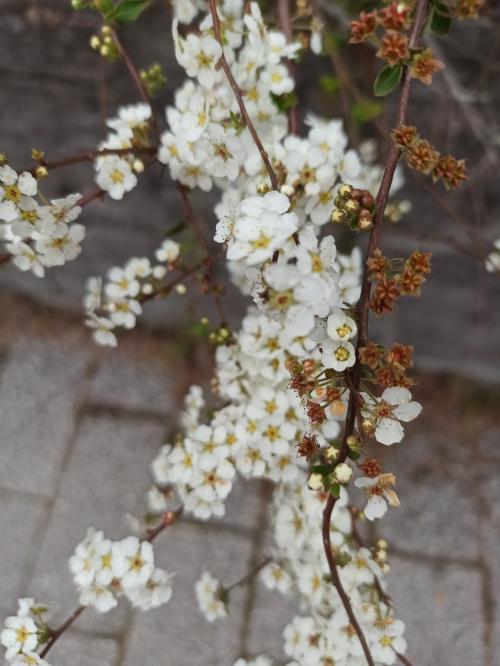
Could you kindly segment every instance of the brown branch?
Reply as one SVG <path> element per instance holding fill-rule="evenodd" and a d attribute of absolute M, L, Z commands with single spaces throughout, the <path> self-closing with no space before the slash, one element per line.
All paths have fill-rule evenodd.
<path fill-rule="evenodd" d="M 94 161 L 96 158 L 115 155 L 118 156 L 134 154 L 143 154 L 156 155 L 158 148 L 157 146 L 145 146 L 143 147 L 138 147 L 115 149 L 102 149 L 81 153 L 57 160 L 47 161 L 44 159 L 39 160 L 39 165 L 44 167 L 50 171 L 59 168 L 89 161 Z M 37 167 L 32 167 L 24 170 L 34 174 L 36 171 Z"/>
<path fill-rule="evenodd" d="M 225 592 L 228 592 L 233 589 L 244 585 L 251 581 L 266 565 L 273 561 L 273 556 L 268 556 L 255 565 L 251 570 L 240 579 L 228 586 L 224 588 Z"/>
<path fill-rule="evenodd" d="M 354 433 L 355 426 L 357 401 L 357 393 L 360 384 L 361 366 L 359 359 L 359 349 L 368 343 L 368 319 L 370 290 L 369 271 L 365 262 L 360 298 L 357 306 L 358 324 L 358 334 L 356 354 L 357 359 L 351 375 L 352 385 L 350 392 L 345 426 L 337 464 L 346 461 L 348 451 L 347 438 Z M 362 645 L 367 662 L 370 666 L 374 663 L 361 628 L 357 622 L 348 596 L 341 584 L 330 540 L 330 529 L 331 515 L 337 499 L 330 493 L 323 512 L 323 543 L 333 583 L 343 603 L 345 609 Z M 378 247 L 385 210 L 396 167 L 400 156 L 400 149 L 392 142 L 376 200 L 376 210 L 374 218 L 374 225 L 371 232 L 366 255 L 368 259 Z M 416 48 L 427 15 L 429 0 L 417 0 L 409 44 L 410 48 Z M 411 80 L 409 71 L 405 67 L 395 126 L 405 123 L 408 108 Z"/>
<path fill-rule="evenodd" d="M 277 4 L 278 22 L 281 30 L 285 36 L 288 43 L 292 42 L 293 38 L 292 21 L 290 11 L 290 0 L 277 0 Z M 300 122 L 298 105 L 297 104 L 288 109 L 288 129 L 290 134 L 298 134 Z M 289 59 L 287 65 L 291 78 L 295 80 L 295 69 L 296 71 L 295 63 Z"/>
<path fill-rule="evenodd" d="M 47 643 L 44 648 L 40 653 L 40 657 L 44 658 L 58 640 L 72 625 L 85 610 L 86 610 L 87 606 L 78 606 L 61 626 L 51 632 L 51 635 Z M 163 514 L 161 523 L 155 528 L 151 529 L 148 533 L 146 540 L 151 542 L 167 528 L 175 523 L 179 518 L 183 511 L 183 506 L 181 505 L 177 510 L 167 512 Z"/>
<path fill-rule="evenodd" d="M 207 268 L 207 275 L 209 283 L 209 288 L 213 297 L 219 316 L 222 325 L 227 321 L 219 294 L 217 292 L 218 288 L 216 282 L 213 268 L 214 262 L 211 254 L 209 245 L 201 226 L 189 200 L 188 193 L 189 189 L 184 186 L 180 183 L 177 183 L 177 188 L 181 197 L 187 222 L 191 225 L 205 253 L 205 260 Z"/>
<path fill-rule="evenodd" d="M 40 654 L 40 658 L 44 658 L 49 651 L 57 641 L 71 626 L 85 610 L 87 606 L 78 606 L 75 610 L 61 626 L 57 629 L 53 631 L 51 637 Z"/>
<path fill-rule="evenodd" d="M 323 523 L 322 530 L 323 544 L 330 571 L 331 581 L 338 593 L 348 617 L 349 621 L 356 633 L 361 644 L 367 663 L 371 666 L 375 666 L 366 638 L 353 610 L 349 596 L 346 592 L 340 580 L 337 568 L 335 556 L 331 545 L 330 536 L 330 527 L 332 511 L 335 505 L 336 498 L 330 493 L 323 511 Z"/>
<path fill-rule="evenodd" d="M 117 46 L 130 75 L 143 102 L 150 106 L 152 115 L 151 118 L 151 124 L 157 138 L 157 142 L 159 143 L 160 135 L 160 131 L 153 113 L 153 109 L 151 100 L 145 85 L 141 78 L 138 70 L 134 63 L 128 54 L 117 34 L 116 30 L 111 28 L 113 39 Z"/>
<path fill-rule="evenodd" d="M 246 109 L 243 99 L 242 91 L 235 80 L 224 54 L 220 20 L 217 11 L 217 4 L 216 0 L 209 0 L 210 12 L 211 12 L 215 36 L 222 50 L 222 54 L 219 61 L 237 101 L 243 121 L 247 127 L 260 154 L 269 176 L 274 191 L 278 189 L 278 179 L 270 162 L 269 157 L 263 146 Z"/>

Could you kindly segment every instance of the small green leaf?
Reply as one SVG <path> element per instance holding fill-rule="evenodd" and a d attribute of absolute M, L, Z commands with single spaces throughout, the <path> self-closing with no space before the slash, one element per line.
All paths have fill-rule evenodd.
<path fill-rule="evenodd" d="M 351 113 L 353 118 L 357 123 L 362 124 L 370 121 L 380 116 L 382 112 L 382 105 L 378 102 L 374 100 L 368 100 L 366 101 L 358 101 L 353 104 Z"/>
<path fill-rule="evenodd" d="M 375 96 L 382 97 L 387 95 L 395 89 L 399 84 L 402 78 L 403 66 L 399 64 L 393 67 L 389 66 L 384 67 L 379 73 L 374 83 L 373 89 Z"/>
<path fill-rule="evenodd" d="M 134 22 L 149 5 L 149 0 L 123 0 L 116 8 L 114 15 L 115 20 L 119 23 L 129 23 Z"/>
<path fill-rule="evenodd" d="M 446 35 L 450 30 L 452 23 L 452 19 L 450 13 L 449 8 L 446 4 L 437 2 L 434 5 L 431 16 L 430 27 L 433 32 L 438 35 Z"/>
<path fill-rule="evenodd" d="M 330 489 L 331 494 L 335 497 L 338 498 L 340 497 L 340 484 L 336 482 L 331 484 Z"/>
<path fill-rule="evenodd" d="M 168 230 L 166 233 L 166 236 L 171 236 L 176 235 L 180 233 L 186 229 L 187 225 L 186 221 L 185 220 L 181 220 L 178 222 L 170 228 Z"/>
<path fill-rule="evenodd" d="M 313 465 L 311 469 L 313 473 L 325 475 L 325 474 L 329 474 L 331 472 L 331 468 L 329 465 L 319 464 L 317 465 Z"/>
<path fill-rule="evenodd" d="M 361 455 L 361 453 L 362 452 L 350 449 L 349 449 L 347 453 L 348 457 L 353 460 L 355 461 L 359 459 Z"/>
<path fill-rule="evenodd" d="M 339 79 L 330 75 L 324 75 L 320 77 L 319 83 L 320 87 L 323 91 L 328 93 L 333 94 L 337 93 L 340 88 L 340 83 Z"/>
<path fill-rule="evenodd" d="M 297 105 L 298 100 L 295 94 L 293 92 L 289 93 L 285 93 L 281 95 L 278 95 L 271 93 L 271 97 L 273 102 L 277 108 L 281 112 L 287 112 L 291 108 Z"/>

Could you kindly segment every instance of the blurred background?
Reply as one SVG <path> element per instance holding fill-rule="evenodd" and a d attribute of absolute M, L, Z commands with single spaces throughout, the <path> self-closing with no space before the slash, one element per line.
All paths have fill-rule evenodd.
<path fill-rule="evenodd" d="M 452 194 L 414 172 L 405 171 L 405 189 L 397 196 L 412 201 L 412 212 L 398 224 L 386 223 L 382 247 L 388 256 L 406 256 L 414 249 L 433 252 L 433 272 L 419 300 L 402 299 L 394 316 L 374 322 L 373 339 L 414 344 L 417 382 L 414 393 L 425 410 L 403 446 L 387 452 L 387 467 L 396 472 L 402 505 L 383 522 L 381 535 L 390 540 L 391 589 L 402 618 L 408 622 L 409 656 L 415 665 L 500 666 L 500 609 L 494 594 L 500 590 L 500 512 L 497 499 L 500 488 L 500 344 L 500 276 L 485 272 L 484 262 L 493 241 L 500 237 L 500 6 L 490 1 L 477 21 L 456 22 L 447 38 L 429 37 L 434 53 L 447 65 L 431 88 L 415 83 L 408 118 L 442 152 L 466 159 L 470 178 Z M 142 184 L 121 202 L 96 201 L 86 208 L 82 219 L 88 231 L 81 257 L 65 266 L 49 270 L 44 281 L 7 266 L 0 274 L 0 406 L 2 441 L 0 452 L 1 548 L 4 565 L 0 570 L 0 610 L 4 616 L 14 610 L 17 597 L 35 594 L 60 601 L 67 613 L 75 602 L 65 560 L 90 523 L 117 537 L 124 533 L 123 515 L 135 510 L 148 483 L 148 464 L 166 433 L 173 429 L 179 400 L 189 383 L 210 381 L 210 350 L 196 335 L 199 317 L 212 314 L 210 300 L 195 293 L 150 306 L 136 331 L 121 336 L 118 350 L 96 350 L 80 322 L 85 280 L 127 260 L 131 256 L 151 256 L 167 229 L 182 219 L 182 205 L 167 175 L 158 167 L 143 173 Z M 257 587 L 240 591 L 228 625 L 206 628 L 196 608 L 190 581 L 207 567 L 224 578 L 230 566 L 235 579 L 264 554 L 269 543 L 265 518 L 270 489 L 255 482 L 238 489 L 227 518 L 206 527 L 186 522 L 160 546 L 161 566 L 180 570 L 175 618 L 171 606 L 139 617 L 125 609 L 99 620 L 85 618 L 53 651 L 54 665 L 76 656 L 76 664 L 138 664 L 148 649 L 146 663 L 227 665 L 239 655 L 267 651 L 280 658 L 281 630 L 296 608 Z M 105 121 L 121 104 L 139 101 L 122 63 L 103 62 L 87 44 L 100 25 L 91 12 L 71 12 L 67 0 L 0 0 L 1 145 L 15 168 L 30 166 L 31 148 L 43 149 L 50 160 L 93 149 L 106 135 Z M 369 47 L 348 45 L 347 21 L 373 2 L 322 2 L 326 28 L 326 54 L 319 60 L 306 56 L 297 69 L 297 93 L 303 107 L 327 117 L 343 117 L 353 146 L 370 137 L 378 142 L 378 161 L 384 161 L 394 110 L 394 98 L 381 104 L 370 92 L 379 64 Z M 157 0 L 136 25 L 121 32 L 125 45 L 140 69 L 159 61 L 167 73 L 167 86 L 153 102 L 158 120 L 163 123 L 163 109 L 184 77 L 172 55 L 169 2 Z M 93 190 L 92 167 L 85 163 L 53 172 L 46 185 L 52 196 Z M 203 194 L 194 201 L 208 229 L 213 229 L 212 196 Z M 245 302 L 229 288 L 226 309 L 235 323 L 244 311 Z M 187 340 L 178 333 L 186 322 L 191 332 Z M 188 621 L 193 628 L 187 637 L 182 630 Z"/>

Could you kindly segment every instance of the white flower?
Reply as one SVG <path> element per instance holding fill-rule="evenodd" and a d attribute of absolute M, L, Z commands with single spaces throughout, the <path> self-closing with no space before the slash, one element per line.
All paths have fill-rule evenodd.
<path fill-rule="evenodd" d="M 114 595 L 107 587 L 95 584 L 89 586 L 82 589 L 80 594 L 79 601 L 82 606 L 90 606 L 100 613 L 105 613 L 117 606 L 118 602 Z"/>
<path fill-rule="evenodd" d="M 125 193 L 133 189 L 137 184 L 137 177 L 133 172 L 129 162 L 117 156 L 110 156 L 102 159 L 99 165 L 96 178 L 96 182 L 99 187 L 108 193 L 111 198 L 117 200 L 122 199 Z"/>
<path fill-rule="evenodd" d="M 374 434 L 377 441 L 383 444 L 388 445 L 400 442 L 403 438 L 404 434 L 404 429 L 399 421 L 409 422 L 418 416 L 422 410 L 422 406 L 417 402 L 411 400 L 412 396 L 408 389 L 399 387 L 392 387 L 384 390 L 380 398 L 375 401 L 365 395 L 365 403 L 362 409 L 363 415 L 367 417 L 372 417 L 375 421 L 375 430 Z"/>
<path fill-rule="evenodd" d="M 485 263 L 488 272 L 495 272 L 500 271 L 500 239 L 498 239 L 493 243 L 494 249 L 488 256 Z"/>
<path fill-rule="evenodd" d="M 339 342 L 327 341 L 321 344 L 322 351 L 321 358 L 323 365 L 327 368 L 333 369 L 338 372 L 344 371 L 345 369 L 354 365 L 356 359 L 354 346 L 349 342 Z"/>
<path fill-rule="evenodd" d="M 30 173 L 24 172 L 18 175 L 9 165 L 0 166 L 0 220 L 11 222 L 18 217 L 19 206 L 25 201 L 25 197 L 37 194 L 37 182 Z"/>
<path fill-rule="evenodd" d="M 15 654 L 21 651 L 34 651 L 38 644 L 38 629 L 33 619 L 29 617 L 10 616 L 6 618 L 4 625 L 5 627 L 1 634 L 0 639 L 3 646 L 7 648 L 5 655 L 7 660 L 11 659 Z"/>
<path fill-rule="evenodd" d="M 261 578 L 266 587 L 271 590 L 276 589 L 283 594 L 287 593 L 291 589 L 292 583 L 290 575 L 277 563 L 271 562 L 261 570 Z"/>
<path fill-rule="evenodd" d="M 65 235 L 58 237 L 54 237 L 42 235 L 37 237 L 35 247 L 40 256 L 43 263 L 47 266 L 57 266 L 64 265 L 67 261 L 74 260 L 80 254 L 81 250 L 80 242 L 85 238 L 85 227 L 79 224 L 75 224 L 68 228 Z"/>
<path fill-rule="evenodd" d="M 185 69 L 188 76 L 193 77 L 197 77 L 200 84 L 206 88 L 212 88 L 219 77 L 216 68 L 222 54 L 222 50 L 219 43 L 211 36 L 205 35 L 200 38 L 192 33 L 188 35 L 186 40 L 180 38 L 178 34 L 175 20 L 173 26 L 173 31 L 176 56 L 178 61 Z"/>
<path fill-rule="evenodd" d="M 113 575 L 119 579 L 122 586 L 125 591 L 144 586 L 154 570 L 154 557 L 152 544 L 145 541 L 140 541 L 136 536 L 131 536 L 114 543 L 112 547 L 112 567 Z"/>
<path fill-rule="evenodd" d="M 287 196 L 272 190 L 263 196 L 253 196 L 243 200 L 240 204 L 239 213 L 232 230 L 232 235 L 229 241 L 227 256 L 228 260 L 235 260 L 244 259 L 248 265 L 259 264 L 272 257 L 275 251 L 281 247 L 292 235 L 298 229 L 298 219 L 295 213 L 287 212 L 290 207 L 290 202 Z"/>
<path fill-rule="evenodd" d="M 355 479 L 354 484 L 357 487 L 362 488 L 367 492 L 368 499 L 363 511 L 368 520 L 373 520 L 381 517 L 386 513 L 388 505 L 395 507 L 399 506 L 400 502 L 398 496 L 392 488 L 395 484 L 396 478 L 392 473 L 385 473 L 374 477 L 362 477 Z"/>
<path fill-rule="evenodd" d="M 356 335 L 357 329 L 356 324 L 352 318 L 344 314 L 343 310 L 337 310 L 328 317 L 327 326 L 327 332 L 329 337 L 335 341 L 345 341 L 349 340 Z"/>
<path fill-rule="evenodd" d="M 133 272 L 129 270 L 117 267 L 113 267 L 108 273 L 108 282 L 105 288 L 106 294 L 112 299 L 122 299 L 128 297 L 134 298 L 139 294 L 140 288 L 139 282 L 136 280 Z"/>
<path fill-rule="evenodd" d="M 88 327 L 94 329 L 92 336 L 96 343 L 104 346 L 117 347 L 117 340 L 116 336 L 113 332 L 115 325 L 111 319 L 104 317 L 100 317 L 91 312 L 90 315 L 85 322 Z"/>
<path fill-rule="evenodd" d="M 144 586 L 126 590 L 126 594 L 133 606 L 139 607 L 143 610 L 149 610 L 160 606 L 166 603 L 170 600 L 172 593 L 171 581 L 172 576 L 166 572 L 157 568 L 153 572 L 147 581 Z"/>
<path fill-rule="evenodd" d="M 205 618 L 210 622 L 227 617 L 227 608 L 223 600 L 224 592 L 220 582 L 208 572 L 204 572 L 195 585 L 195 589 L 198 605 Z"/>
<path fill-rule="evenodd" d="M 16 655 L 8 662 L 10 666 L 50 666 L 48 662 L 40 657 L 40 655 L 35 652 L 29 651 L 28 652 L 20 653 Z"/>
<path fill-rule="evenodd" d="M 180 246 L 177 242 L 167 239 L 162 244 L 155 252 L 156 259 L 160 262 L 172 263 L 178 258 L 180 251 Z"/>
<path fill-rule="evenodd" d="M 142 313 L 142 307 L 138 300 L 128 298 L 112 301 L 110 304 L 110 318 L 114 325 L 122 326 L 128 329 L 130 329 L 134 327 L 136 323 L 136 316 Z"/>
<path fill-rule="evenodd" d="M 22 271 L 26 271 L 30 270 L 38 277 L 43 277 L 45 271 L 42 263 L 37 253 L 26 243 L 21 241 L 7 244 L 6 249 L 14 256 L 13 263 Z"/>

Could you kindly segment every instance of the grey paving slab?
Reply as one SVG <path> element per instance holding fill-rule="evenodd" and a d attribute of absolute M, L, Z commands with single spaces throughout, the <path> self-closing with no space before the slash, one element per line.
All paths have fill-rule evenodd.
<path fill-rule="evenodd" d="M 244 653 L 249 656 L 256 656 L 260 654 L 266 654 L 275 658 L 285 660 L 283 649 L 283 630 L 295 615 L 300 614 L 296 598 L 291 594 L 285 596 L 278 592 L 269 590 L 258 580 L 254 589 L 254 596 L 250 621 L 246 628 L 244 644 Z"/>
<path fill-rule="evenodd" d="M 207 622 L 198 609 L 193 586 L 206 569 L 226 585 L 234 582 L 247 573 L 252 549 L 251 541 L 247 538 L 235 535 L 230 532 L 211 531 L 203 527 L 179 523 L 161 537 L 156 546 L 157 560 L 167 570 L 176 572 L 173 595 L 170 603 L 160 609 L 146 613 L 135 613 L 131 630 L 127 638 L 127 648 L 124 666 L 135 666 L 143 660 L 145 646 L 147 646 L 147 661 L 152 664 L 159 663 L 169 666 L 231 666 L 241 652 L 241 629 L 246 590 L 237 587 L 232 591 L 228 618 L 211 623 Z"/>
<path fill-rule="evenodd" d="M 409 643 L 408 656 L 411 662 L 423 666 L 447 665 L 460 666 L 483 666 L 486 654 L 483 641 L 484 623 L 483 609 L 481 604 L 482 586 L 481 574 L 476 570 L 453 565 L 441 566 L 427 562 L 409 561 L 398 558 L 391 558 L 392 570 L 389 585 L 389 591 L 398 610 L 398 615 L 407 625 L 406 636 Z"/>
<path fill-rule="evenodd" d="M 376 526 L 398 549 L 447 556 L 474 558 L 478 555 L 479 524 L 476 504 L 473 495 L 473 484 L 467 481 L 469 464 L 451 465 L 439 454 L 436 437 L 433 433 L 412 435 L 410 424 L 408 437 L 401 443 L 381 452 L 379 446 L 377 453 L 384 456 L 384 469 L 395 473 L 397 480 L 396 488 L 402 504 L 396 509 L 391 509 L 386 519 Z"/>
<path fill-rule="evenodd" d="M 98 405 L 109 405 L 135 409 L 157 410 L 159 414 L 171 411 L 172 381 L 167 375 L 164 369 L 157 369 L 153 362 L 148 363 L 125 357 L 118 352 L 111 351 L 103 356 L 98 368 L 90 383 L 89 390 L 89 401 Z"/>
<path fill-rule="evenodd" d="M 26 573 L 26 569 L 30 564 L 37 545 L 42 536 L 40 530 L 43 524 L 48 508 L 46 500 L 31 496 L 0 490 L 0 520 L 1 550 L 0 584 L 1 600 L 2 607 L 8 608 L 11 615 L 17 611 L 17 600 L 21 591 Z"/>
<path fill-rule="evenodd" d="M 73 430 L 74 413 L 80 389 L 80 384 L 88 357 L 87 352 L 76 348 L 64 349 L 56 342 L 45 342 L 30 340 L 22 340 L 11 346 L 5 367 L 0 380 L 0 421 L 2 428 L 0 455 L 0 486 L 53 497 L 67 442 Z"/>
<path fill-rule="evenodd" d="M 103 530 L 109 538 L 120 538 L 130 533 L 124 515 L 138 511 L 143 494 L 147 487 L 149 462 L 162 436 L 162 428 L 156 424 L 123 418 L 119 421 L 106 418 L 89 418 L 84 420 L 79 434 L 75 441 L 61 485 L 39 553 L 33 577 L 28 587 L 30 593 L 43 599 L 59 601 L 68 611 L 76 604 L 76 595 L 67 567 L 67 561 L 75 546 L 84 536 L 89 525 Z M 79 622 L 80 626 L 116 631 L 123 626 L 127 616 L 125 604 L 116 612 L 101 617 L 94 613 L 86 613 Z"/>
<path fill-rule="evenodd" d="M 47 656 L 52 666 L 67 666 L 71 664 L 79 666 L 118 666 L 117 662 L 119 651 L 119 646 L 117 642 L 110 638 L 102 638 L 71 631 L 64 635 Z"/>

